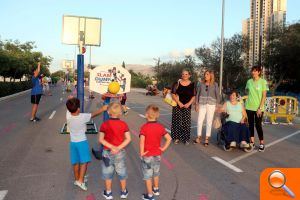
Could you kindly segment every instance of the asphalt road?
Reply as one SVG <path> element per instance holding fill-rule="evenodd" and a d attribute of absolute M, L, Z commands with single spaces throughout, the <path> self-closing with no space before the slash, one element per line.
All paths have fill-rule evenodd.
<path fill-rule="evenodd" d="M 73 178 L 72 169 L 69 159 L 69 136 L 58 134 L 65 120 L 65 102 L 68 94 L 63 93 L 61 86 L 52 88 L 53 96 L 43 96 L 39 107 L 38 116 L 42 118 L 40 122 L 33 123 L 29 121 L 31 107 L 29 94 L 17 97 L 13 99 L 0 102 L 0 200 L 96 200 L 104 199 L 101 195 L 105 185 L 101 179 L 101 172 L 100 161 L 93 159 L 88 169 L 88 191 L 84 192 L 73 185 Z M 255 151 L 251 153 L 246 153 L 240 150 L 235 150 L 231 152 L 224 152 L 216 143 L 215 133 L 208 148 L 201 145 L 172 145 L 163 156 L 161 167 L 161 196 L 156 199 L 165 200 L 203 200 L 207 199 L 214 200 L 250 200 L 259 199 L 259 182 L 260 172 L 268 167 L 300 167 L 300 130 L 298 125 L 289 126 L 285 125 L 264 125 L 265 139 L 267 146 L 265 152 L 261 153 Z M 141 91 L 132 91 L 128 96 L 129 114 L 123 118 L 129 125 L 132 135 L 132 142 L 127 148 L 127 164 L 129 176 L 128 181 L 129 199 L 134 200 L 140 199 L 144 189 L 138 153 L 138 133 L 140 126 L 146 121 L 143 117 L 145 107 L 152 102 L 160 106 L 161 112 L 160 122 L 168 129 L 170 129 L 171 115 L 171 108 L 162 102 L 162 97 L 145 96 Z M 85 112 L 93 111 L 103 103 L 98 95 L 94 100 L 85 100 Z M 119 199 L 119 181 L 115 179 L 113 185 L 114 199 Z M 192 111 L 192 134 L 196 135 L 196 113 Z M 90 145 L 94 147 L 97 143 L 97 135 L 88 135 Z M 94 119 L 98 127 L 101 123 L 102 116 Z"/>

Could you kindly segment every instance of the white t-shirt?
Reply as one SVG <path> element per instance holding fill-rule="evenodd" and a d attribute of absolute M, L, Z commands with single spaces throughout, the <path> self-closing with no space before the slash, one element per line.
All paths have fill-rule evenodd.
<path fill-rule="evenodd" d="M 79 142 L 87 140 L 85 133 L 86 131 L 86 123 L 90 121 L 91 119 L 91 113 L 80 113 L 80 114 L 76 116 L 70 115 L 72 114 L 68 111 L 67 110 L 66 117 L 68 126 L 70 130 L 70 136 L 71 142 Z"/>

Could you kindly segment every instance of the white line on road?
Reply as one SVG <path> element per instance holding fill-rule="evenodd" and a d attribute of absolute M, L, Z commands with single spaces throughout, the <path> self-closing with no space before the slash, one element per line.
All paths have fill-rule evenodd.
<path fill-rule="evenodd" d="M 56 112 L 55 109 L 50 116 L 49 119 L 52 119 L 54 116 Z"/>
<path fill-rule="evenodd" d="M 212 159 L 213 159 L 227 167 L 236 172 L 239 173 L 243 172 L 242 170 L 236 167 L 230 163 L 218 157 L 212 157 Z"/>
<path fill-rule="evenodd" d="M 60 101 L 64 100 L 62 99 L 64 98 L 60 98 Z"/>
<path fill-rule="evenodd" d="M 145 118 L 146 118 L 144 115 L 140 114 L 139 115 L 140 117 Z"/>
<path fill-rule="evenodd" d="M 169 133 L 172 133 L 170 132 L 172 131 L 167 128 L 164 129 Z"/>
<path fill-rule="evenodd" d="M 267 148 L 272 146 L 283 141 L 300 133 L 300 130 L 297 131 L 289 135 L 274 141 L 270 143 L 265 146 Z M 229 161 L 230 164 L 232 164 L 239 161 L 252 155 L 258 152 L 259 151 L 255 150 L 253 152 L 246 154 L 243 155 L 235 158 Z"/>
<path fill-rule="evenodd" d="M 172 115 L 172 113 L 166 113 L 164 114 L 160 114 L 160 116 L 168 115 Z"/>
<path fill-rule="evenodd" d="M 8 192 L 8 190 L 4 190 L 0 191 L 0 200 L 3 200 Z"/>

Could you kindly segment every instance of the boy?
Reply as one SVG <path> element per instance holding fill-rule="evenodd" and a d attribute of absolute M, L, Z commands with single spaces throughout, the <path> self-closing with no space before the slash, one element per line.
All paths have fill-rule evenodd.
<path fill-rule="evenodd" d="M 82 190 L 86 191 L 87 187 L 84 181 L 84 177 L 86 173 L 87 169 L 87 165 L 91 160 L 89 145 L 85 134 L 86 128 L 86 123 L 90 121 L 92 117 L 94 117 L 105 111 L 108 108 L 104 106 L 98 110 L 92 113 L 80 113 L 80 103 L 79 99 L 70 96 L 66 104 L 67 110 L 66 116 L 67 122 L 70 132 L 70 140 L 71 138 L 70 147 L 70 153 L 71 163 L 73 166 L 73 168 L 75 179 L 74 185 L 79 186 Z"/>
<path fill-rule="evenodd" d="M 107 121 L 103 122 L 100 128 L 99 141 L 104 147 L 103 154 L 102 173 L 102 177 L 105 182 L 105 189 L 102 195 L 107 199 L 113 199 L 112 192 L 112 181 L 115 170 L 120 180 L 121 190 L 120 199 L 126 199 L 128 195 L 128 191 L 126 187 L 127 171 L 125 163 L 126 157 L 126 153 L 124 149 L 130 142 L 131 138 L 128 126 L 125 122 L 119 119 L 122 113 L 121 104 L 114 102 L 109 104 L 108 109 L 108 113 L 110 117 Z"/>
<path fill-rule="evenodd" d="M 147 123 L 142 126 L 140 132 L 140 154 L 142 161 L 142 170 L 146 186 L 147 192 L 142 196 L 143 200 L 155 200 L 154 195 L 157 196 L 159 195 L 159 175 L 160 167 L 161 153 L 165 151 L 169 146 L 171 142 L 171 138 L 169 134 L 168 135 L 164 128 L 161 124 L 157 122 L 159 115 L 159 108 L 154 105 L 149 105 L 146 109 L 146 115 Z M 161 140 L 163 136 L 166 141 L 161 148 Z M 154 183 L 152 186 L 152 178 Z"/>
<path fill-rule="evenodd" d="M 33 122 L 39 121 L 40 120 L 36 115 L 38 108 L 39 103 L 43 92 L 43 88 L 41 82 L 39 78 L 39 75 L 41 67 L 41 63 L 39 62 L 38 61 L 38 66 L 34 68 L 33 67 L 32 73 L 33 71 L 32 81 L 33 89 L 32 87 L 31 94 L 31 100 L 32 108 L 30 121 Z"/>

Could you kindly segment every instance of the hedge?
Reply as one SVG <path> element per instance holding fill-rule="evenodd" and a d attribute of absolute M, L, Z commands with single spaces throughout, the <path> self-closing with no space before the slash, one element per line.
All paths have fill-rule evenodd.
<path fill-rule="evenodd" d="M 2 97 L 10 95 L 27 90 L 32 88 L 32 84 L 31 81 L 23 81 L 21 82 L 0 82 L 0 97 Z"/>

